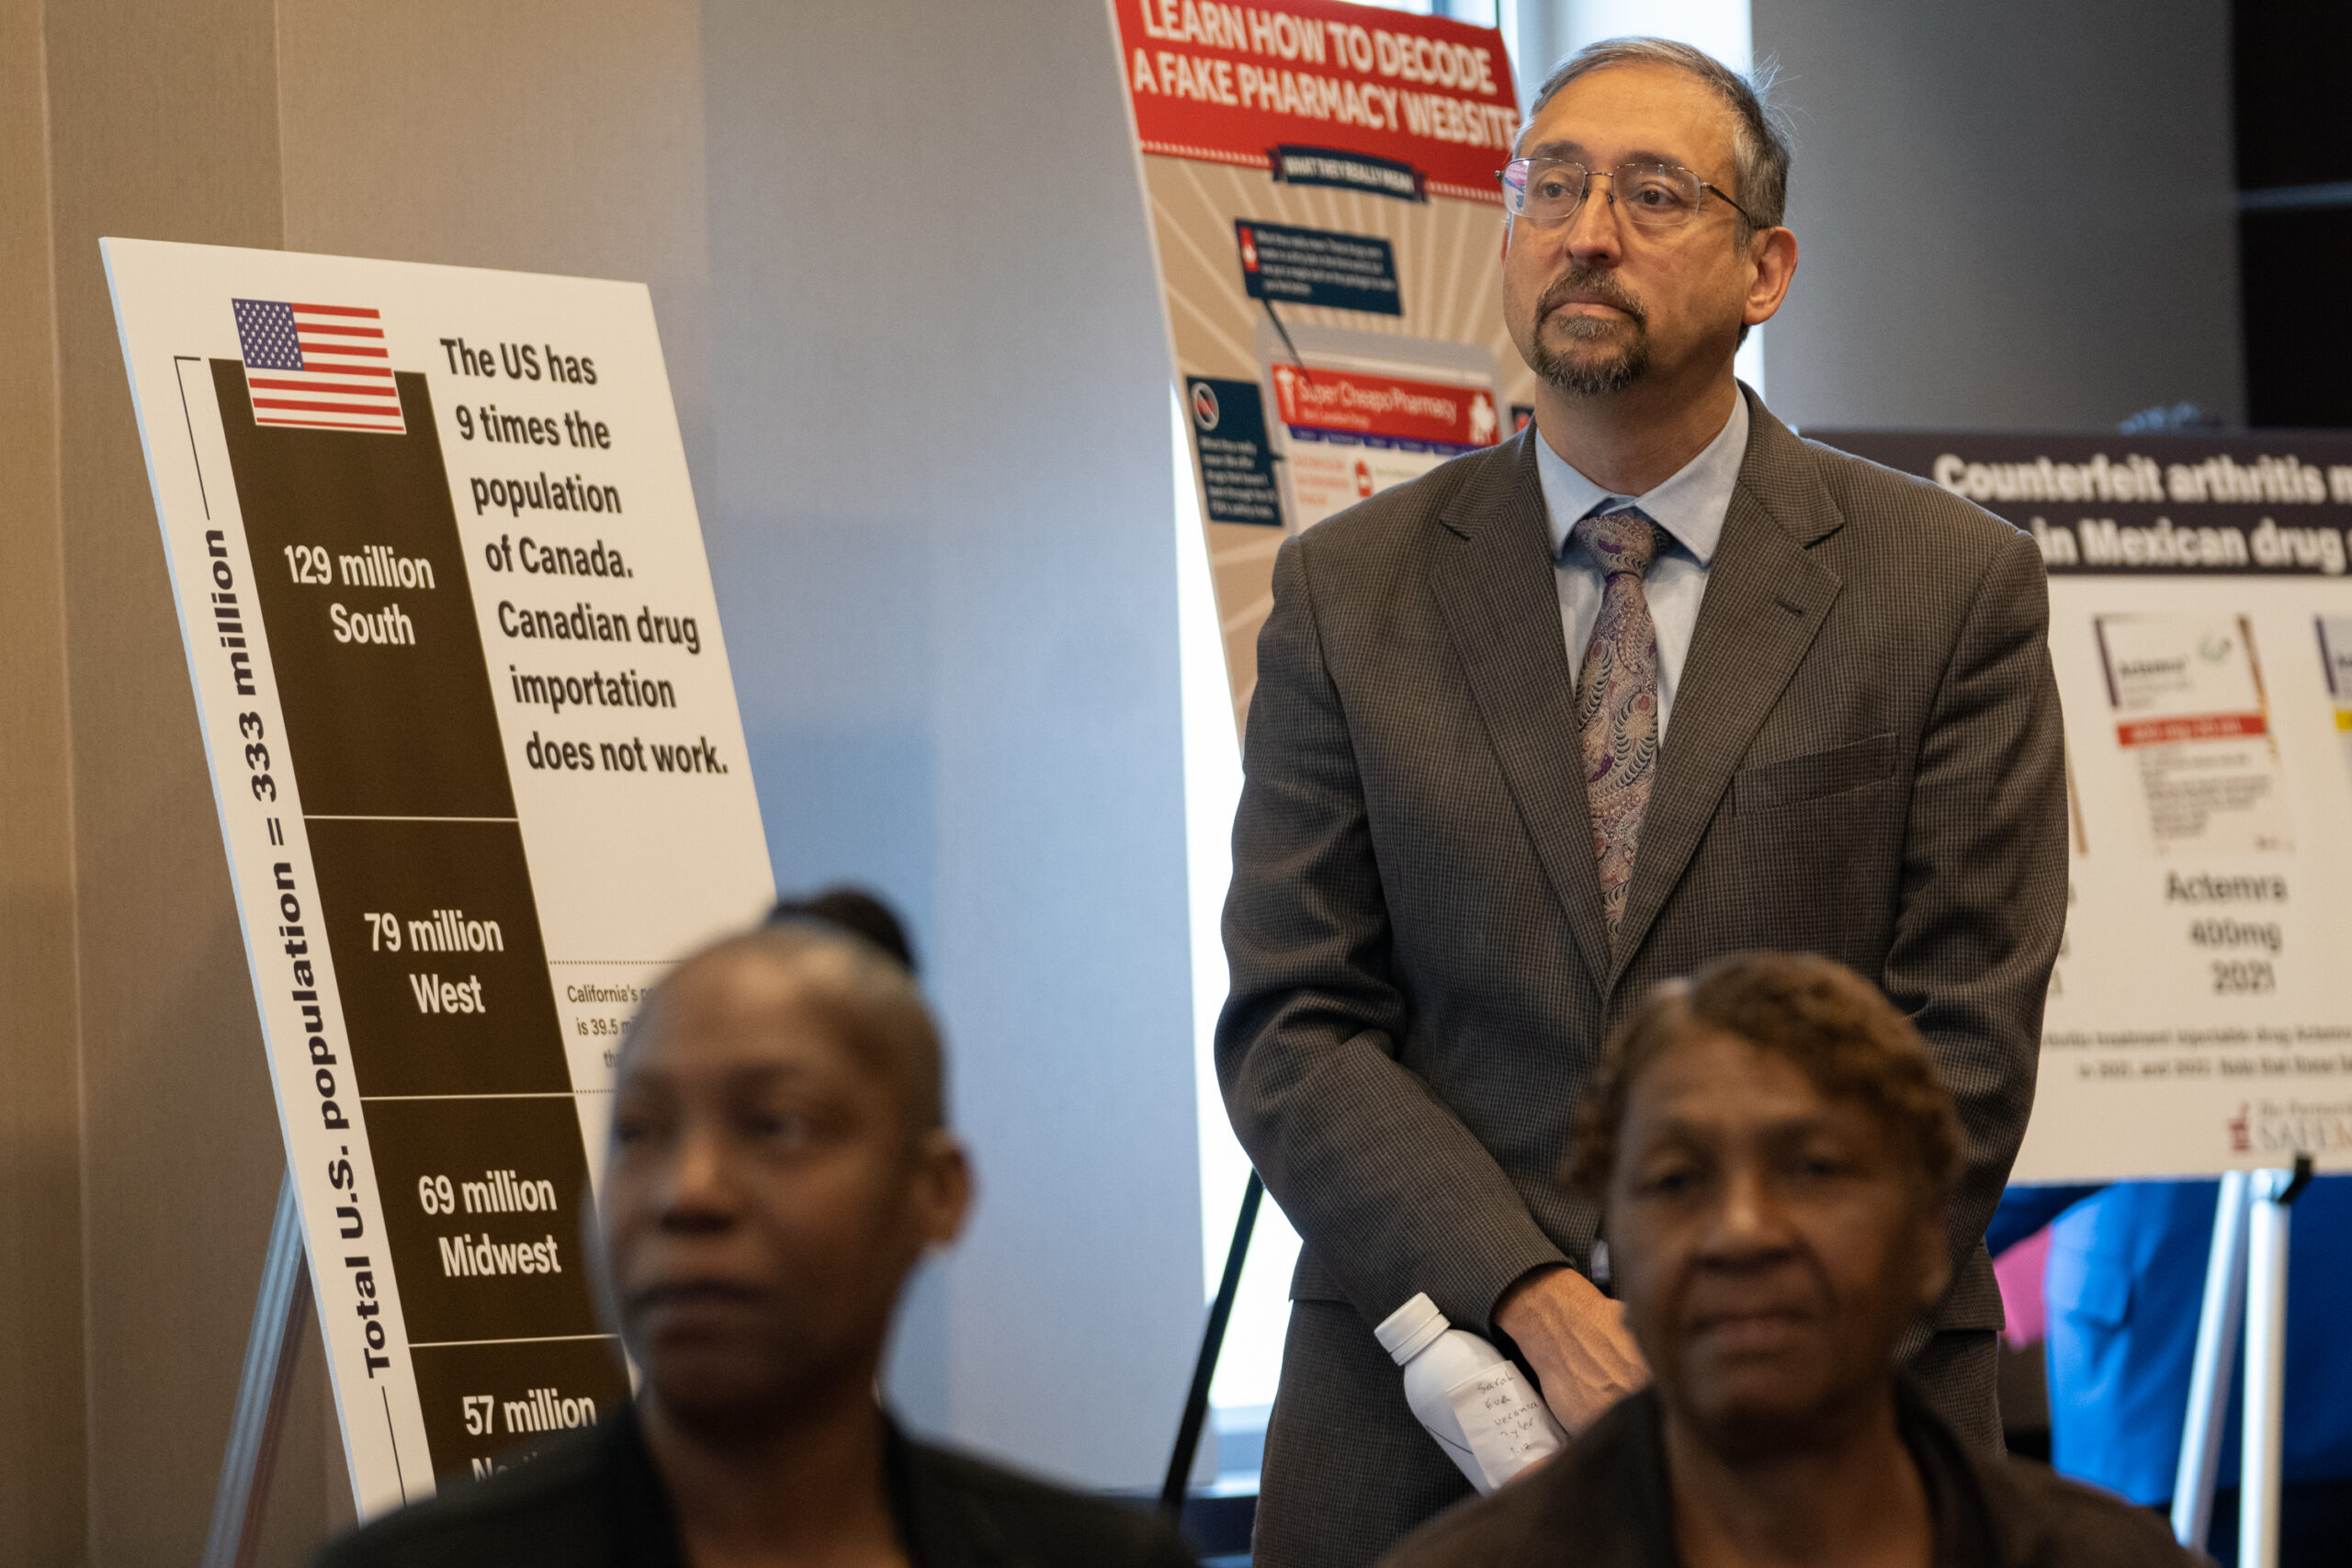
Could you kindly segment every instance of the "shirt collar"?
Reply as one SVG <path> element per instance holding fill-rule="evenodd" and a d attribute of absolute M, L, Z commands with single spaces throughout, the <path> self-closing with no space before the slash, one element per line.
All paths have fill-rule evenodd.
<path fill-rule="evenodd" d="M 1736 398 L 1734 411 L 1718 434 L 1678 472 L 1640 496 L 1623 496 L 1597 485 L 1555 453 L 1538 430 L 1532 433 L 1555 558 L 1566 549 L 1573 525 L 1605 501 L 1635 504 L 1704 567 L 1711 562 L 1745 456 L 1750 418 L 1744 390 Z"/>

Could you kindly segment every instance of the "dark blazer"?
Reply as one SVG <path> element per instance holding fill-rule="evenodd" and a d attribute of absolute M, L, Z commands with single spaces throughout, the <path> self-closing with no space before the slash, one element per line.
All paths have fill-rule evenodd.
<path fill-rule="evenodd" d="M 379 1519 L 323 1551 L 316 1568 L 684 1568 L 685 1561 L 671 1506 L 629 1405 L 617 1417 L 481 1483 L 458 1483 L 428 1501 Z M 885 1458 L 892 1510 L 913 1568 L 1190 1568 L 1194 1559 L 1174 1534 L 1150 1514 L 1066 1492 L 957 1454 L 910 1442 L 891 1426 Z"/>
<path fill-rule="evenodd" d="M 1531 1477 L 1441 1517 L 1382 1562 L 1389 1568 L 1678 1568 L 1659 1397 L 1649 1389 L 1621 1403 L 1562 1454 Z M 1905 1391 L 1897 1396 L 1900 1433 L 1920 1472 L 1934 1518 L 1936 1568 L 2193 1568 L 2206 1560 L 2176 1543 L 2157 1516 L 2058 1476 L 2046 1466 L 1979 1456 L 1963 1446 L 1916 1393 Z"/>
<path fill-rule="evenodd" d="M 1251 701 L 1225 931 L 1232 987 L 1216 1040 L 1220 1080 L 1238 1137 L 1304 1241 L 1293 1298 L 1353 1307 L 1344 1331 L 1329 1314 L 1296 1314 L 1266 1461 L 1269 1507 L 1284 1484 L 1283 1404 L 1404 1450 L 1422 1440 L 1403 1404 L 1369 1386 L 1393 1374 L 1364 1327 L 1422 1291 L 1457 1325 L 1487 1332 L 1496 1298 L 1533 1267 L 1588 1267 L 1599 1214 L 1556 1181 L 1576 1108 L 1607 1032 L 1654 983 L 1744 948 L 1824 953 L 1878 982 L 1922 1030 L 1969 1133 L 1966 1168 L 1951 1219 L 1957 1277 L 1932 1326 L 1981 1332 L 2003 1322 L 1982 1240 L 2030 1111 L 2043 1001 L 2064 924 L 2066 790 L 2041 562 L 2031 537 L 1938 487 L 1796 437 L 1750 395 L 1751 432 L 1666 734 L 1615 953 L 1603 922 L 1549 535 L 1529 430 L 1339 514 L 1281 547 Z"/>

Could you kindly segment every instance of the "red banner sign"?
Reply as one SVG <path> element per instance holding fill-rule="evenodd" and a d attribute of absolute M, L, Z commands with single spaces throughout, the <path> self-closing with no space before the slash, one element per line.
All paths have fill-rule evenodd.
<path fill-rule="evenodd" d="M 2222 739 L 2262 736 L 2267 733 L 2266 717 L 2259 713 L 2190 716 L 2147 719 L 2118 725 L 2120 744 L 2126 747 L 2194 740 Z"/>
<path fill-rule="evenodd" d="M 1280 8 L 1200 0 L 1115 0 L 1126 85 L 1145 152 L 1261 168 L 1273 167 L 1277 148 L 1307 157 L 1319 152 L 1352 154 L 1411 166 L 1423 193 L 1499 204 L 1497 175 L 1521 123 L 1510 74 L 1498 32 L 1442 18 L 1378 11 L 1337 0 L 1291 0 Z"/>
<path fill-rule="evenodd" d="M 1290 365 L 1277 365 L 1272 371 L 1281 422 L 1295 431 L 1343 432 L 1359 435 L 1464 448 L 1492 446 L 1499 437 L 1499 423 L 1491 394 L 1482 389 L 1319 368 L 1304 375 Z"/>

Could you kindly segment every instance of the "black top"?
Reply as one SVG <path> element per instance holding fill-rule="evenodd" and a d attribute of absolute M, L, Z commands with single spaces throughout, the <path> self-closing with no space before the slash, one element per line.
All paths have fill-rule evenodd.
<path fill-rule="evenodd" d="M 1577 1568 L 1682 1568 L 1673 1537 L 1660 1400 L 1652 1388 L 1623 1400 L 1543 1470 L 1489 1497 L 1464 1503 L 1430 1522 L 1384 1561 L 1384 1568 L 1532 1568 L 1572 1563 Z M 2178 1546 L 2157 1517 L 2029 1462 L 1981 1459 L 1967 1450 L 1908 1384 L 1898 1384 L 1898 1428 L 1921 1473 L 1934 1523 L 1933 1568 L 2190 1568 L 2206 1561 Z"/>
<path fill-rule="evenodd" d="M 315 1564 L 322 1568 L 684 1568 L 684 1554 L 671 1505 L 630 1406 L 615 1418 L 545 1450 L 539 1457 L 479 1483 L 456 1482 L 432 1499 L 384 1517 L 326 1548 Z M 1193 1557 L 1157 1517 L 1110 1502 L 1083 1497 L 965 1457 L 908 1441 L 893 1423 L 887 1436 L 887 1485 L 902 1545 L 915 1568 L 1191 1568 Z"/>

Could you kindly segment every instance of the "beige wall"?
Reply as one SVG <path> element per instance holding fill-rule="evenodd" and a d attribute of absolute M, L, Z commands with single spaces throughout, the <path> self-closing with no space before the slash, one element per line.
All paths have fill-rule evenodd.
<path fill-rule="evenodd" d="M 80 1556 L 85 1470 L 74 976 L 73 839 L 69 784 L 47 140 L 39 0 L 0 0 L 0 1410 L 16 1414 L 0 1424 L 0 1563 L 68 1563 Z"/>
<path fill-rule="evenodd" d="M 698 502 L 707 521 L 711 493 L 710 343 L 699 5 L 691 0 L 410 0 L 388 6 L 335 0 L 279 0 L 277 115 L 282 137 L 284 246 L 292 250 L 642 281 L 650 286 Z"/>
<path fill-rule="evenodd" d="M 283 0 L 0 0 L 0 1563 L 193 1563 L 205 1529 L 282 1158 L 209 787 L 96 242 L 108 233 L 650 280 L 698 487 L 707 489 L 710 447 L 698 16 L 694 4 L 551 3 L 356 5 Z M 350 1509 L 314 1340 L 301 1362 L 264 1543 L 266 1562 L 299 1563 Z"/>
<path fill-rule="evenodd" d="M 270 247 L 280 241 L 276 116 L 269 100 L 271 11 L 265 0 L 148 6 L 127 0 L 79 0 L 48 7 L 47 38 L 74 851 L 79 980 L 89 1557 L 94 1562 L 190 1560 L 200 1541 L 219 1442 L 226 1419 L 280 1161 L 249 986 L 159 541 L 96 239 L 116 233 Z"/>

